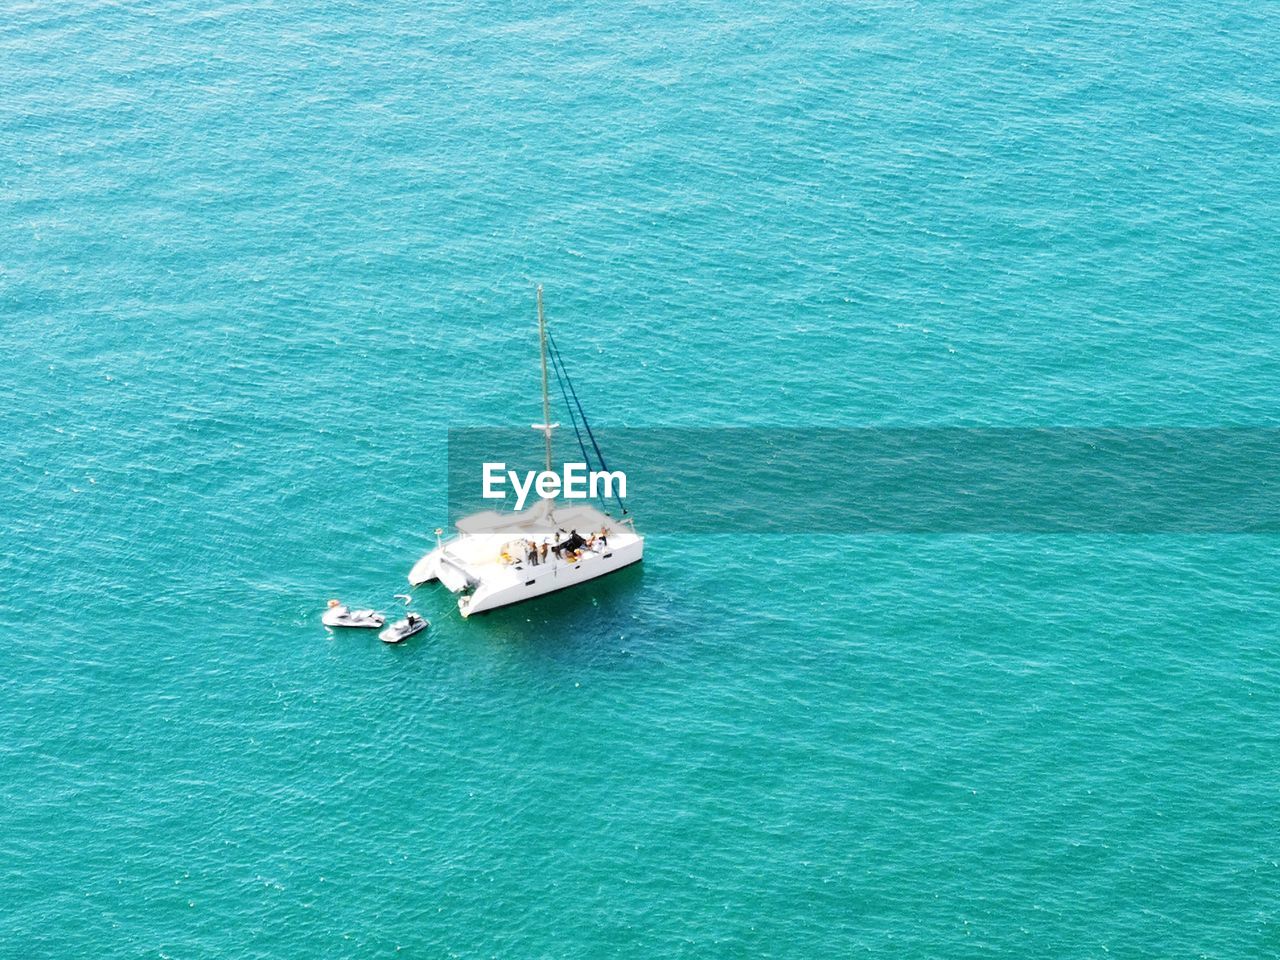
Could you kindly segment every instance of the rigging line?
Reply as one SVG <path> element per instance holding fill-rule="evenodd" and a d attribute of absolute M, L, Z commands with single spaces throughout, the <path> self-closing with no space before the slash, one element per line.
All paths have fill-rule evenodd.
<path fill-rule="evenodd" d="M 553 372 L 556 376 L 556 381 L 569 414 L 573 428 L 586 464 L 590 469 L 590 457 L 584 443 L 579 425 L 578 418 L 565 387 L 565 380 L 557 358 L 554 354 L 550 354 Z"/>
<path fill-rule="evenodd" d="M 583 407 L 570 378 L 562 357 L 552 337 L 548 331 L 548 339 L 552 354 L 558 363 L 559 373 L 563 378 L 573 399 L 592 444 L 602 469 L 607 469 L 603 455 L 591 429 Z"/>
<path fill-rule="evenodd" d="M 559 364 L 559 374 L 563 375 L 565 383 L 572 397 L 582 424 L 590 440 L 598 462 L 602 470 L 608 470 L 607 464 L 580 400 L 569 376 L 562 356 L 557 349 L 555 353 Z M 626 510 L 625 505 L 619 496 L 618 501 L 620 509 Z"/>
<path fill-rule="evenodd" d="M 592 470 L 591 457 L 586 448 L 578 422 L 578 417 L 575 413 L 565 389 L 567 374 L 563 371 L 562 362 L 558 363 L 558 358 L 552 353 L 552 366 L 566 406 L 569 412 L 572 426 L 588 471 Z M 602 496 L 596 498 L 603 509 L 607 510 L 607 506 Z M 604 469 L 603 462 L 600 469 Z M 587 426 L 584 420 L 583 427 Z"/>
<path fill-rule="evenodd" d="M 590 470 L 590 456 L 587 450 L 578 425 L 578 419 L 570 402 L 565 386 L 566 375 L 562 375 L 560 364 L 555 353 L 551 352 L 552 367 L 556 375 L 557 384 L 560 388 L 581 451 L 588 470 Z"/>
<path fill-rule="evenodd" d="M 553 337 L 548 330 L 547 335 L 551 352 L 558 366 L 557 378 L 563 377 L 564 383 L 572 395 L 593 448 L 597 456 L 601 469 L 607 471 L 607 465 L 576 392 Z M 627 509 L 620 495 L 615 494 L 615 498 L 624 515 L 628 513 Z"/>

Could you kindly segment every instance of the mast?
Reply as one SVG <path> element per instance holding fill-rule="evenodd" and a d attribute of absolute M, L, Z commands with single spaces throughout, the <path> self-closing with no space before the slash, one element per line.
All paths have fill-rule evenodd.
<path fill-rule="evenodd" d="M 537 286 L 537 306 L 541 362 L 541 375 L 543 419 L 542 423 L 545 442 L 545 457 L 546 471 L 550 472 L 552 468 L 552 450 L 549 391 L 546 328 L 542 300 L 542 285 Z"/>

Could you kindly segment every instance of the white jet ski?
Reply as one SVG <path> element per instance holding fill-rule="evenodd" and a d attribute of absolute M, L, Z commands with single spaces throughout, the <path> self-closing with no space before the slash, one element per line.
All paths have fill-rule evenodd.
<path fill-rule="evenodd" d="M 408 637 L 424 630 L 429 626 L 429 622 L 415 613 L 409 612 L 405 620 L 397 621 L 379 634 L 379 639 L 387 643 L 399 643 Z"/>
<path fill-rule="evenodd" d="M 370 628 L 374 629 L 382 627 L 385 622 L 385 615 L 373 610 L 352 610 L 335 599 L 329 601 L 328 607 L 322 617 L 322 623 L 327 627 Z"/>

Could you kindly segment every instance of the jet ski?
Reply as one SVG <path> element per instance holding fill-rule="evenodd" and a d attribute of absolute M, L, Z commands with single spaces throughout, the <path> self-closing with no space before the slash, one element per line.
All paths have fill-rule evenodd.
<path fill-rule="evenodd" d="M 411 636 L 426 629 L 430 625 L 427 620 L 411 612 L 405 619 L 394 623 L 386 629 L 379 633 L 379 639 L 387 643 L 398 643 Z"/>
<path fill-rule="evenodd" d="M 322 623 L 329 627 L 372 628 L 376 629 L 382 627 L 385 621 L 384 615 L 373 610 L 352 610 L 335 599 L 329 601 L 328 607 L 322 617 Z"/>

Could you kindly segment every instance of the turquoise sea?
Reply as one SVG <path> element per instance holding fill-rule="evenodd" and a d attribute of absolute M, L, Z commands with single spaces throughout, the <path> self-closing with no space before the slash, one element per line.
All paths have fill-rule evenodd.
<path fill-rule="evenodd" d="M 644 564 L 590 588 L 463 622 L 441 589 L 414 591 L 432 631 L 397 648 L 319 627 L 327 597 L 390 607 L 443 515 L 447 429 L 538 420 L 532 290 L 543 283 L 551 322 L 594 420 L 605 427 L 1275 426 L 1280 416 L 1280 10 L 1268 3 L 1111 2 L 601 3 L 10 0 L 0 13 L 0 948 L 2 957 L 1266 957 L 1280 955 L 1280 545 L 1270 536 L 1070 535 L 650 535 Z"/>

